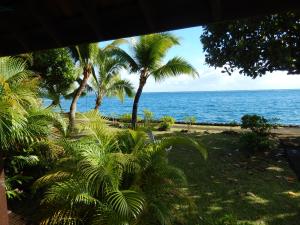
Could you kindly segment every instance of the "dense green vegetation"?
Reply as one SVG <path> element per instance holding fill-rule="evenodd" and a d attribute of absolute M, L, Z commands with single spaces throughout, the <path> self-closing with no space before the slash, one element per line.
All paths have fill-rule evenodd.
<path fill-rule="evenodd" d="M 205 151 L 201 145 L 189 139 L 177 137 L 164 138 L 159 141 L 149 140 L 145 132 L 128 130 L 116 133 L 109 131 L 101 118 L 94 111 L 84 116 L 85 121 L 83 131 L 86 136 L 78 140 L 61 140 L 62 152 L 60 152 L 60 158 L 54 162 L 54 169 L 35 182 L 35 188 L 48 187 L 42 202 L 47 209 L 48 216 L 42 220 L 42 224 L 92 224 L 96 223 L 113 224 L 153 224 L 173 224 L 179 219 L 175 215 L 183 209 L 188 210 L 191 204 L 189 197 L 182 188 L 186 187 L 185 175 L 179 170 L 168 163 L 166 150 L 173 145 L 183 144 L 199 151 L 205 156 Z"/>
<path fill-rule="evenodd" d="M 152 111 L 144 110 L 143 122 L 137 115 L 138 101 L 147 80 L 151 75 L 157 81 L 184 73 L 193 76 L 198 74 L 188 62 L 176 56 L 164 63 L 165 55 L 172 46 L 180 44 L 178 38 L 168 34 L 155 34 L 140 37 L 134 42 L 132 55 L 119 48 L 126 40 L 117 40 L 101 49 L 97 43 L 79 45 L 66 48 L 43 51 L 21 56 L 0 58 L 0 184 L 5 184 L 5 189 L 0 185 L 0 198 L 6 196 L 11 210 L 24 216 L 29 224 L 72 225 L 76 224 L 141 225 L 195 225 L 230 225 L 263 224 L 276 225 L 283 224 L 296 225 L 299 218 L 300 196 L 299 190 L 300 186 L 294 179 L 284 159 L 274 150 L 272 129 L 276 128 L 275 124 L 258 115 L 245 115 L 242 119 L 241 128 L 247 130 L 243 135 L 234 131 L 224 134 L 213 134 L 192 132 L 191 126 L 197 121 L 194 116 L 185 117 L 187 129 L 177 133 L 172 130 L 176 120 L 170 116 L 163 116 L 160 123 L 154 123 Z M 101 116 L 98 110 L 104 97 L 116 96 L 122 101 L 125 95 L 132 96 L 134 92 L 132 84 L 127 80 L 122 80 L 119 74 L 121 69 L 126 69 L 133 73 L 138 73 L 140 81 L 133 106 L 133 114 L 125 114 L 120 118 L 124 126 L 115 127 Z M 76 113 L 77 100 L 88 91 L 94 91 L 96 95 L 95 110 L 84 113 Z M 72 98 L 69 115 L 57 113 L 53 108 L 60 105 L 61 97 Z M 50 107 L 44 108 L 43 101 L 44 96 L 52 100 Z M 243 148 L 252 154 L 245 154 Z"/>
<path fill-rule="evenodd" d="M 211 24 L 204 26 L 204 32 L 201 36 L 201 40 L 205 53 L 205 60 L 210 66 L 223 68 L 223 72 L 230 74 L 235 70 L 242 74 L 255 78 L 263 75 L 269 72 L 278 71 L 286 71 L 290 74 L 299 74 L 300 70 L 300 63 L 299 56 L 300 46 L 299 41 L 300 19 L 300 15 L 299 11 L 294 11 L 283 13 L 237 20 Z"/>
<path fill-rule="evenodd" d="M 119 70 L 128 68 L 127 61 L 120 57 L 118 45 L 124 41 L 119 40 L 102 49 L 96 43 L 79 45 L 67 48 L 39 52 L 21 57 L 0 58 L 0 95 L 1 111 L 0 115 L 1 167 L 1 181 L 5 183 L 5 191 L 1 189 L 1 197 L 6 194 L 12 209 L 26 216 L 34 214 L 27 219 L 34 224 L 144 224 L 164 224 L 185 223 L 193 213 L 193 202 L 188 194 L 187 184 L 184 173 L 170 164 L 167 159 L 168 151 L 174 146 L 183 144 L 197 150 L 205 157 L 205 149 L 195 140 L 179 137 L 173 137 L 156 140 L 149 129 L 148 134 L 142 131 L 113 131 L 107 128 L 97 110 L 84 115 L 79 114 L 75 117 L 77 100 L 85 93 L 93 89 L 97 95 L 95 109 L 100 107 L 103 96 L 117 96 L 122 100 L 125 94 L 132 96 L 133 88 L 129 81 L 120 79 Z M 61 97 L 72 97 L 69 116 L 69 123 L 52 109 L 56 106 L 60 106 Z M 44 108 L 42 104 L 42 96 L 52 100 L 51 107 Z M 151 122 L 151 112 L 145 112 L 145 125 Z M 162 35 L 149 35 L 150 39 L 156 37 L 170 37 L 166 34 Z M 7 176 L 4 182 L 4 172 Z"/>

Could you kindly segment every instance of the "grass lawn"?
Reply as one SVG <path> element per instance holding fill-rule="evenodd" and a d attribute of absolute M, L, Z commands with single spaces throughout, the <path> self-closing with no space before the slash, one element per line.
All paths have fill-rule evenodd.
<path fill-rule="evenodd" d="M 203 135 L 195 133 L 188 135 L 194 137 L 205 145 L 208 150 L 208 158 L 206 161 L 195 151 L 182 147 L 172 149 L 169 156 L 170 162 L 184 171 L 188 179 L 192 195 L 196 202 L 201 216 L 206 217 L 219 217 L 225 214 L 231 214 L 237 217 L 241 221 L 248 221 L 256 225 L 300 225 L 300 182 L 296 180 L 295 176 L 288 166 L 287 162 L 283 156 L 262 157 L 247 157 L 238 150 L 238 136 L 225 134 L 209 134 Z"/>

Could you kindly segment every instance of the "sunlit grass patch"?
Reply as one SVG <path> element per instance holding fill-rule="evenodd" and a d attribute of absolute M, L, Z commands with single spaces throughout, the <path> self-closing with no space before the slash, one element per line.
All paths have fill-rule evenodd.
<path fill-rule="evenodd" d="M 278 158 L 258 156 L 254 158 L 249 158 L 241 151 L 236 151 L 239 147 L 239 136 L 234 136 L 222 134 L 210 134 L 206 135 L 194 134 L 188 134 L 188 136 L 193 137 L 202 142 L 208 149 L 208 159 L 204 160 L 198 153 L 184 147 L 178 147 L 173 149 L 170 154 L 170 162 L 183 170 L 186 174 L 188 179 L 190 191 L 192 196 L 198 196 L 194 198 L 198 207 L 199 216 L 205 218 L 206 216 L 215 218 L 219 218 L 227 214 L 231 214 L 237 217 L 240 222 L 246 221 L 253 225 L 299 225 L 300 217 L 300 183 L 296 180 L 295 175 L 290 169 L 286 160 L 284 157 Z M 187 225 L 193 225 L 196 223 L 191 223 Z"/>
<path fill-rule="evenodd" d="M 283 168 L 276 166 L 270 166 L 265 169 L 269 171 L 279 172 L 283 172 L 285 170 Z"/>
<path fill-rule="evenodd" d="M 245 199 L 251 203 L 258 204 L 262 204 L 264 205 L 269 203 L 269 200 L 263 198 L 251 192 L 247 192 L 244 198 Z"/>
<path fill-rule="evenodd" d="M 300 191 L 296 192 L 298 191 L 293 191 L 289 190 L 291 191 L 286 191 L 282 193 L 290 198 L 300 198 Z"/>

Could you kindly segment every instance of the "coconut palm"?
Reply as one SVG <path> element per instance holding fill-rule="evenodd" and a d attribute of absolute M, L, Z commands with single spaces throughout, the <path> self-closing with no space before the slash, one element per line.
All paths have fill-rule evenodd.
<path fill-rule="evenodd" d="M 97 58 L 98 76 L 93 81 L 92 86 L 96 93 L 96 97 L 95 110 L 98 110 L 102 103 L 102 101 L 105 96 L 110 97 L 117 96 L 123 102 L 125 95 L 132 97 L 133 95 L 133 87 L 129 80 L 125 79 L 121 79 L 119 73 L 122 68 L 125 68 L 125 64 L 119 59 L 113 56 L 110 51 L 110 45 L 103 49 L 99 49 L 99 53 Z"/>
<path fill-rule="evenodd" d="M 82 76 L 83 76 L 79 86 L 75 92 L 71 103 L 69 115 L 69 130 L 72 131 L 75 125 L 75 117 L 77 105 L 77 103 L 80 97 L 86 88 L 87 85 L 90 77 L 93 72 L 94 74 L 94 66 L 97 54 L 98 54 L 98 44 L 96 43 L 92 43 L 88 44 L 83 44 L 75 46 L 69 48 L 73 58 L 76 63 L 82 70 Z"/>
<path fill-rule="evenodd" d="M 186 61 L 179 57 L 174 57 L 170 59 L 164 63 L 164 60 L 167 53 L 172 47 L 179 44 L 179 39 L 173 35 L 166 33 L 161 33 L 159 34 L 152 34 L 139 37 L 138 40 L 132 42 L 131 46 L 132 54 L 129 54 L 125 51 L 121 49 L 115 49 L 114 52 L 123 62 L 127 62 L 130 69 L 130 72 L 139 74 L 139 84 L 134 100 L 132 111 L 132 127 L 135 128 L 136 127 L 137 117 L 138 103 L 144 87 L 149 77 L 153 77 L 157 81 L 161 81 L 169 77 L 176 76 L 183 74 L 190 75 L 194 77 L 198 75 L 197 71 Z"/>

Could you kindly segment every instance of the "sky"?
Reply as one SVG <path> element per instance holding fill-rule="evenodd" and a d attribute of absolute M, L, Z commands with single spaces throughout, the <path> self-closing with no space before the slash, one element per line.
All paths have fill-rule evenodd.
<path fill-rule="evenodd" d="M 200 36 L 202 33 L 202 27 L 194 27 L 190 28 L 177 30 L 171 32 L 180 38 L 180 45 L 172 48 L 168 53 L 166 57 L 167 61 L 170 57 L 178 56 L 182 57 L 195 67 L 199 73 L 199 77 L 194 79 L 185 75 L 181 75 L 177 77 L 167 79 L 156 84 L 153 79 L 149 78 L 144 88 L 144 92 L 164 92 L 187 91 L 210 91 L 233 90 L 254 90 L 277 89 L 300 89 L 300 76 L 294 75 L 286 75 L 286 72 L 280 71 L 269 73 L 261 77 L 254 79 L 239 74 L 235 72 L 230 76 L 225 73 L 221 73 L 221 68 L 209 67 L 205 62 L 205 56 L 203 51 L 203 47 L 200 41 Z M 139 79 L 137 74 L 129 74 L 124 69 L 121 73 L 122 78 L 129 79 L 137 89 Z M 99 43 L 103 46 L 106 43 Z M 128 50 L 125 46 L 124 49 Z"/>

